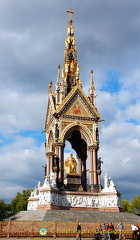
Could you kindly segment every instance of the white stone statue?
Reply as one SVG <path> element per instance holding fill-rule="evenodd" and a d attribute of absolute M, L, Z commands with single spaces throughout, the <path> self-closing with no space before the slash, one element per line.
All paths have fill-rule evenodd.
<path fill-rule="evenodd" d="M 44 180 L 44 182 L 43 187 L 46 188 L 50 188 L 51 187 L 50 183 L 49 178 L 47 175 Z"/>
<path fill-rule="evenodd" d="M 50 184 L 52 188 L 57 189 L 56 180 L 55 182 L 54 176 L 54 172 L 52 171 L 49 176 L 50 180 Z"/>
<path fill-rule="evenodd" d="M 50 180 L 50 184 L 52 184 L 54 180 L 54 172 L 52 171 L 49 176 Z"/>
<path fill-rule="evenodd" d="M 116 193 L 117 190 L 115 185 L 113 181 L 110 177 L 109 178 L 107 172 L 104 177 L 104 189 L 101 190 L 106 192 L 110 191 L 114 191 L 113 192 L 115 191 Z"/>
<path fill-rule="evenodd" d="M 36 197 L 38 194 L 38 190 L 36 186 L 35 187 L 33 191 L 32 191 L 30 196 L 32 197 Z"/>
<path fill-rule="evenodd" d="M 38 180 L 38 184 L 37 187 L 39 191 L 41 187 L 41 182 L 39 181 Z"/>

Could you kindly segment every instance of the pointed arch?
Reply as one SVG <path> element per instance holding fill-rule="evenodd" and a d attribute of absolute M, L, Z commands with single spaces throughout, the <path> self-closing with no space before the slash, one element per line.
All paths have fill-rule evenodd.
<path fill-rule="evenodd" d="M 89 146 L 95 143 L 91 133 L 89 129 L 84 125 L 78 122 L 74 122 L 74 123 L 68 125 L 63 131 L 61 137 L 62 140 L 65 144 L 65 142 L 69 137 L 74 130 L 78 130 L 80 133 L 81 134 L 81 138 L 83 138 L 87 144 L 87 146 Z"/>

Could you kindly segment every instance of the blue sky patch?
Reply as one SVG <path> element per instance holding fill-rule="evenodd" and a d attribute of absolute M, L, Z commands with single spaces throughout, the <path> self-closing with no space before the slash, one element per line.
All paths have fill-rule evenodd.
<path fill-rule="evenodd" d="M 140 125 L 140 124 L 136 119 L 130 118 L 131 119 L 127 119 L 126 122 L 129 123 L 133 123 L 135 125 Z"/>
<path fill-rule="evenodd" d="M 100 90 L 103 91 L 109 92 L 112 93 L 118 93 L 120 91 L 122 84 L 120 81 L 120 76 L 122 75 L 118 72 L 112 71 L 108 71 L 107 74 L 107 78 L 105 82 L 105 84 L 104 82 Z"/>
<path fill-rule="evenodd" d="M 32 138 L 36 140 L 36 145 L 39 146 L 43 143 L 45 142 L 45 133 L 41 133 L 41 130 L 22 130 L 19 132 L 15 133 L 14 137 L 15 136 L 17 135 L 22 136 L 26 138 Z M 12 136 L 11 138 L 7 138 L 1 137 L 0 140 L 0 145 L 1 147 L 7 144 L 7 145 L 13 143 L 15 140 L 16 139 Z"/>
<path fill-rule="evenodd" d="M 35 139 L 38 140 L 39 144 L 39 145 L 45 142 L 45 133 L 41 133 L 41 130 L 23 130 L 17 133 L 17 135 L 20 135 L 26 137 L 30 137 Z"/>

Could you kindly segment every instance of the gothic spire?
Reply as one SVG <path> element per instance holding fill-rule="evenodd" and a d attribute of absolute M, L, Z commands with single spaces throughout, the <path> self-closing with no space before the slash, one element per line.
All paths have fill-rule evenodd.
<path fill-rule="evenodd" d="M 57 105 L 61 104 L 62 100 L 63 91 L 63 87 L 61 79 L 60 70 L 60 65 L 58 65 L 58 72 L 56 86 L 56 105 Z"/>
<path fill-rule="evenodd" d="M 61 84 L 60 70 L 60 65 L 58 65 L 58 72 L 56 86 L 56 92 Z"/>
<path fill-rule="evenodd" d="M 93 70 L 90 70 L 91 76 L 90 85 L 89 92 L 89 96 L 90 100 L 94 105 L 96 108 L 96 95 L 97 97 L 96 93 L 96 89 L 94 85 Z"/>
<path fill-rule="evenodd" d="M 62 78 L 64 89 L 64 96 L 66 96 L 76 84 L 82 85 L 79 79 L 80 72 L 80 68 L 78 64 L 77 65 L 78 60 L 77 59 L 77 55 L 76 40 L 74 34 L 74 28 L 72 24 L 73 22 L 72 18 L 72 14 L 74 13 L 71 8 L 66 11 L 69 13 L 69 16 L 67 30 L 67 36 L 65 41 L 64 60 L 64 67 L 62 71 Z"/>

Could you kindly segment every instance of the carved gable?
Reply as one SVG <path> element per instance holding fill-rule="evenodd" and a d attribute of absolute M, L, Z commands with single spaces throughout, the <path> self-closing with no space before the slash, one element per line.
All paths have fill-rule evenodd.
<path fill-rule="evenodd" d="M 90 101 L 89 99 L 84 93 L 81 89 L 77 88 L 74 88 L 64 100 L 59 108 L 58 110 L 57 108 L 57 114 L 61 115 L 66 115 L 83 117 L 92 118 L 100 118 L 100 116 L 97 110 L 94 106 Z"/>
<path fill-rule="evenodd" d="M 70 105 L 68 110 L 65 111 L 65 114 L 68 115 L 72 115 L 77 116 L 75 115 L 80 116 L 91 117 L 90 113 L 89 113 L 87 108 L 86 110 L 86 107 L 82 101 L 82 99 L 78 98 L 78 95 L 76 99 L 74 99 L 74 102 Z"/>

